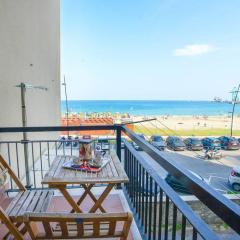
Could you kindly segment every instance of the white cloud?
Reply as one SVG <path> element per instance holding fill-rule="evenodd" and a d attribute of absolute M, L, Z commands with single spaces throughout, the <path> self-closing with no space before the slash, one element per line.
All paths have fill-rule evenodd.
<path fill-rule="evenodd" d="M 215 49 L 212 45 L 206 44 L 190 44 L 192 45 L 187 45 L 182 48 L 177 49 L 174 51 L 174 55 L 177 56 L 192 56 L 201 55 L 214 51 Z"/>

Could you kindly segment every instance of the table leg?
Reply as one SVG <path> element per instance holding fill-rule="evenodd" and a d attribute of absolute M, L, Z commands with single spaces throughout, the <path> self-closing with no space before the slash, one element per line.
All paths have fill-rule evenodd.
<path fill-rule="evenodd" d="M 95 184 L 91 184 L 87 186 L 86 185 L 82 185 L 85 190 L 84 192 L 77 202 L 77 205 L 80 207 L 81 204 L 87 195 L 88 193 L 94 185 Z M 72 209 L 71 212 L 72 214 L 74 211 L 74 209 Z"/>
<path fill-rule="evenodd" d="M 88 194 L 94 202 L 94 205 L 97 201 L 97 200 L 93 193 L 92 194 L 91 190 L 94 185 L 95 184 L 88 184 L 90 185 L 82 184 L 81 185 L 84 189 L 85 190 L 81 197 L 80 198 L 77 202 L 78 206 L 80 206 L 83 201 L 86 197 Z M 100 205 L 99 208 L 104 214 L 106 212 L 104 208 Z M 71 212 L 72 214 L 74 211 L 74 209 L 72 209 Z"/>
<path fill-rule="evenodd" d="M 96 204 L 97 200 L 93 193 L 89 190 L 92 188 L 88 189 L 89 188 L 85 185 L 82 185 L 85 190 L 90 197 L 91 197 L 95 204 Z M 104 208 L 100 205 L 99 208 L 104 214 L 106 212 Z"/>
<path fill-rule="evenodd" d="M 63 195 L 68 202 L 72 207 L 74 211 L 78 213 L 82 213 L 82 211 L 78 205 L 71 196 L 66 189 L 67 188 L 60 186 L 62 187 L 58 187 L 59 190 Z"/>
<path fill-rule="evenodd" d="M 111 184 L 113 183 L 109 184 L 98 199 L 95 203 L 93 207 L 91 208 L 89 212 L 92 213 L 96 212 L 97 209 L 100 208 L 100 207 L 102 203 L 108 195 L 110 191 L 111 191 L 115 184 Z"/>

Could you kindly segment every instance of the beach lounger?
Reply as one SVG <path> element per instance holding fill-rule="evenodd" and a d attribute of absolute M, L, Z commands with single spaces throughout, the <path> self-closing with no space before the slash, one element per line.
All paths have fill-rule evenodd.
<path fill-rule="evenodd" d="M 22 234 L 26 233 L 26 228 L 20 223 L 15 223 L 15 219 L 19 216 L 22 216 L 26 211 L 37 212 L 45 212 L 50 204 L 51 199 L 53 195 L 53 190 L 27 190 L 8 164 L 0 154 L 0 174 L 8 173 L 19 189 L 19 191 L 15 197 L 11 201 L 9 205 L 5 211 L 0 206 L 0 220 L 5 224 L 9 231 L 5 236 L 5 240 L 11 233 L 17 240 L 22 238 L 16 238 L 20 236 L 19 235 L 18 229 L 22 228 L 21 229 Z"/>

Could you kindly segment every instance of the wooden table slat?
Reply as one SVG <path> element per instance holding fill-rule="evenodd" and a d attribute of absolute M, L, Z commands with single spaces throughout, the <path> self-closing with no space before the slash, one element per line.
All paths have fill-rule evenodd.
<path fill-rule="evenodd" d="M 110 157 L 110 162 L 98 173 L 89 172 L 72 170 L 63 168 L 62 165 L 65 161 L 71 160 L 71 156 L 57 156 L 53 162 L 52 166 L 50 168 L 49 173 L 46 174 L 42 182 L 44 184 L 56 185 L 71 184 L 80 184 L 103 183 L 120 183 L 127 182 L 128 178 L 121 164 L 116 155 L 112 154 L 108 157 Z"/>

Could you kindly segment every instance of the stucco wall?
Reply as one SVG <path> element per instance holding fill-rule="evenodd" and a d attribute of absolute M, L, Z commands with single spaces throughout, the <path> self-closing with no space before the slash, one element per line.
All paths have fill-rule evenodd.
<path fill-rule="evenodd" d="M 49 89 L 47 91 L 28 89 L 26 93 L 26 98 L 27 118 L 28 126 L 47 126 L 60 125 L 60 0 L 0 0 L 0 127 L 13 127 L 22 126 L 21 111 L 21 101 L 20 88 L 14 87 L 22 82 L 38 86 L 43 86 Z M 59 133 L 33 133 L 29 135 L 29 139 L 55 139 Z M 0 134 L 0 140 L 22 140 L 22 134 Z M 19 147 L 20 176 L 22 176 L 24 165 L 22 147 Z M 16 159 L 14 145 L 10 150 L 13 167 L 16 171 Z M 8 156 L 6 145 L 0 144 L 0 153 L 7 158 Z"/>
<path fill-rule="evenodd" d="M 26 95 L 28 126 L 51 125 L 60 124 L 60 0 L 0 0 L 0 126 L 21 126 L 21 119 L 20 88 L 13 87 L 21 82 L 28 83 L 37 86 L 43 86 L 48 88 L 48 91 L 35 90 L 31 89 L 27 90 Z"/>

